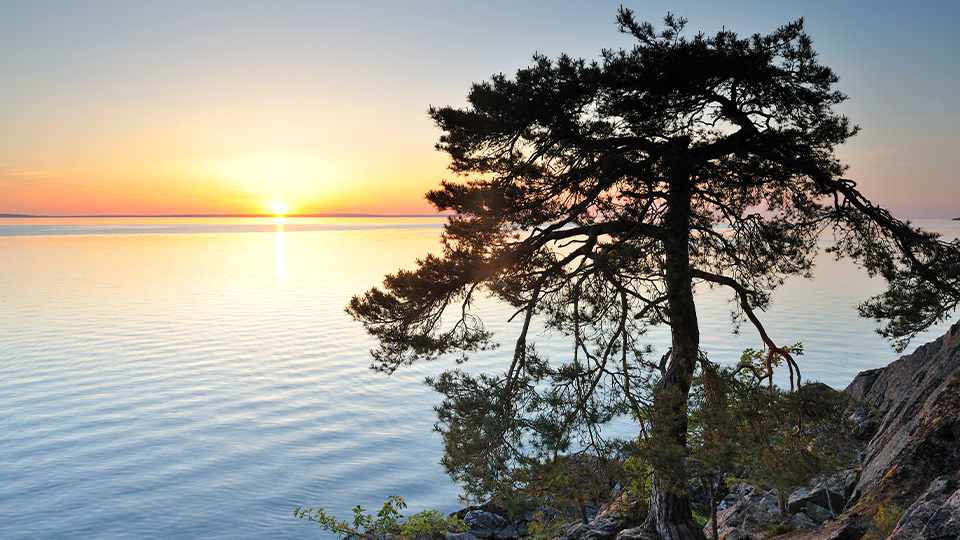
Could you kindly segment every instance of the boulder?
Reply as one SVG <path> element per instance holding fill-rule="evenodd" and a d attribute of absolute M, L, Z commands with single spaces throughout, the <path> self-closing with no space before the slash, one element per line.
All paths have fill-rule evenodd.
<path fill-rule="evenodd" d="M 589 524 L 578 524 L 572 527 L 560 540 L 612 540 L 621 536 L 624 532 L 640 525 L 643 520 L 636 500 L 624 491 L 610 504 L 601 508 L 598 514 Z"/>
<path fill-rule="evenodd" d="M 930 539 L 951 538 L 960 539 L 960 490 L 958 490 L 931 518 L 920 532 L 921 537 Z"/>
<path fill-rule="evenodd" d="M 827 499 L 817 501 L 811 497 L 818 491 L 827 497 L 823 487 L 791 497 L 790 509 L 797 512 L 787 524 L 794 525 L 794 532 L 779 536 L 778 540 L 858 540 L 866 533 L 872 517 L 885 505 L 894 503 L 907 509 L 890 540 L 924 539 L 931 540 L 960 540 L 960 390 L 960 322 L 941 337 L 885 367 L 860 373 L 844 391 L 865 405 L 851 415 L 861 440 L 870 440 L 861 456 L 859 475 L 851 471 L 840 486 L 827 486 L 830 504 L 836 503 L 841 491 L 847 500 L 844 517 L 814 528 L 801 528 L 807 518 L 818 521 L 810 516 L 826 517 Z"/>
<path fill-rule="evenodd" d="M 795 530 L 803 530 L 817 527 L 822 524 L 815 521 L 806 514 L 804 513 L 797 513 L 784 522 Z"/>
<path fill-rule="evenodd" d="M 819 527 L 798 530 L 782 535 L 776 537 L 777 540 L 859 540 L 865 534 L 866 530 L 859 516 L 853 515 L 840 520 L 833 521 Z"/>
<path fill-rule="evenodd" d="M 833 518 L 835 514 L 828 509 L 808 501 L 802 513 L 818 524 L 822 524 Z"/>
<path fill-rule="evenodd" d="M 613 540 L 615 536 L 625 528 L 618 521 L 608 516 L 599 516 L 587 524 L 578 524 L 571 528 L 567 534 L 561 537 L 561 540 Z"/>
<path fill-rule="evenodd" d="M 723 508 L 717 512 L 717 527 L 719 536 L 728 540 L 740 539 L 747 540 L 760 537 L 760 530 L 781 523 L 776 495 L 742 483 L 722 504 Z M 709 539 L 711 533 L 711 523 L 703 529 Z"/>
<path fill-rule="evenodd" d="M 506 511 L 488 503 L 480 506 L 470 506 L 455 513 L 470 529 L 467 533 L 482 540 L 514 540 L 528 535 L 528 525 L 526 520 L 510 520 Z"/>
<path fill-rule="evenodd" d="M 853 435 L 858 441 L 867 442 L 876 434 L 879 427 L 879 423 L 871 412 L 872 412 L 868 407 L 861 407 L 849 417 L 855 426 Z"/>
<path fill-rule="evenodd" d="M 907 510 L 889 539 L 894 540 L 911 540 L 916 538 L 931 539 L 952 539 L 960 538 L 960 487 L 953 479 L 946 477 L 937 477 L 930 485 L 926 492 L 912 505 Z"/>
<path fill-rule="evenodd" d="M 851 498 L 866 515 L 875 512 L 883 505 L 893 503 L 907 508 L 924 493 L 931 481 L 940 476 L 955 476 L 960 467 L 960 356 L 960 322 L 943 336 L 883 368 L 861 372 L 844 391 L 875 410 L 879 425 L 876 433 L 868 444 L 863 457 L 861 473 Z"/>
<path fill-rule="evenodd" d="M 826 487 L 814 490 L 802 489 L 798 489 L 788 498 L 788 514 L 795 514 L 804 510 L 808 504 L 812 504 L 818 507 L 824 508 L 828 510 L 832 508 L 834 514 L 839 513 L 843 508 L 846 502 L 844 495 Z"/>

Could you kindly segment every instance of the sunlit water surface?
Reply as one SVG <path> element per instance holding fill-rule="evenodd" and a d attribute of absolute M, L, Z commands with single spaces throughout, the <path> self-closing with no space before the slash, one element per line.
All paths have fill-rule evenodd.
<path fill-rule="evenodd" d="M 440 218 L 289 219 L 279 222 L 268 219 L 0 219 L 0 538 L 78 539 L 163 538 L 327 538 L 313 526 L 291 517 L 295 506 L 321 506 L 343 518 L 355 504 L 374 509 L 390 494 L 404 495 L 414 511 L 428 507 L 455 510 L 458 491 L 439 467 L 440 440 L 431 430 L 436 396 L 420 381 L 444 366 L 430 363 L 387 377 L 368 371 L 370 340 L 342 310 L 351 296 L 379 283 L 382 276 L 437 248 Z M 848 264 L 822 257 L 815 281 L 788 281 L 764 316 L 770 336 L 784 344 L 803 342 L 807 354 L 800 358 L 804 376 L 842 388 L 861 370 L 887 365 L 897 356 L 873 330 L 872 322 L 857 319 L 854 306 L 881 287 Z M 760 347 L 755 334 L 745 326 L 740 337 L 730 334 L 727 298 L 707 289 L 700 292 L 701 343 L 715 361 L 734 361 L 744 347 Z M 511 329 L 505 310 L 487 309 L 487 323 L 508 343 Z M 510 346 L 473 361 L 475 369 L 500 367 Z M 955 239 L 960 222 L 919 222 Z M 542 351 L 560 357 L 564 350 L 559 339 L 537 344 Z M 944 332 L 943 324 L 917 340 L 916 346 Z M 663 332 L 650 335 L 662 353 Z"/>

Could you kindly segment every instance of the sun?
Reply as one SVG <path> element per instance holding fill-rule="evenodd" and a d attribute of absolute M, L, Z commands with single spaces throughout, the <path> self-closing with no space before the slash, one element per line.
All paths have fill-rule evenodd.
<path fill-rule="evenodd" d="M 279 216 L 284 215 L 288 212 L 289 206 L 286 202 L 282 201 L 273 201 L 269 203 L 269 207 L 272 213 Z"/>

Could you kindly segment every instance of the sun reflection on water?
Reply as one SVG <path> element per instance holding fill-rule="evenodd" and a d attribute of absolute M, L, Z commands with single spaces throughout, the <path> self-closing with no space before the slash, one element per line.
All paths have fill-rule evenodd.
<path fill-rule="evenodd" d="M 287 273 L 286 268 L 285 229 L 284 231 L 285 217 L 279 216 L 274 218 L 274 222 L 276 227 L 274 234 L 275 246 L 276 276 L 281 283 L 286 282 Z"/>

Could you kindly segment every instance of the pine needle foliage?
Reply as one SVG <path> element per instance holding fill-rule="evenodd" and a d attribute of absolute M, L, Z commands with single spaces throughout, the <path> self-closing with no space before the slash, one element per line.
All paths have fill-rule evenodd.
<path fill-rule="evenodd" d="M 597 428 L 607 422 L 647 408 L 653 412 L 649 432 L 675 457 L 653 464 L 648 529 L 664 537 L 701 537 L 685 493 L 686 473 L 678 457 L 686 446 L 688 399 L 701 353 L 695 287 L 718 287 L 730 293 L 734 326 L 746 325 L 756 333 L 764 361 L 754 376 L 772 381 L 774 358 L 781 357 L 794 389 L 800 384 L 800 367 L 780 341 L 802 336 L 769 336 L 760 319 L 774 292 L 787 278 L 809 276 L 821 239 L 834 239 L 832 251 L 887 281 L 888 289 L 859 307 L 900 350 L 915 334 L 951 315 L 960 301 L 960 241 L 948 242 L 897 219 L 865 198 L 835 155 L 835 148 L 856 134 L 859 128 L 833 109 L 847 98 L 837 89 L 838 75 L 819 61 L 801 18 L 767 34 L 742 37 L 730 31 L 690 35 L 685 19 L 668 14 L 659 29 L 622 7 L 616 18 L 621 31 L 636 38 L 631 50 L 605 50 L 597 61 L 535 55 L 531 65 L 510 76 L 501 73 L 470 87 L 466 107 L 430 107 L 429 114 L 442 132 L 437 146 L 461 180 L 446 180 L 426 197 L 439 211 L 451 213 L 443 233 L 441 251 L 387 277 L 382 285 L 352 299 L 346 310 L 376 339 L 373 368 L 388 373 L 417 361 L 451 357 L 461 361 L 497 346 L 475 310 L 476 302 L 490 295 L 515 309 L 516 337 L 501 374 L 469 374 L 461 366 L 430 380 L 443 397 L 437 425 L 446 442 L 445 466 L 452 476 L 480 494 L 508 489 L 514 481 L 511 471 L 574 449 L 604 450 Z M 537 321 L 572 341 L 568 354 L 544 358 L 532 343 Z M 645 331 L 661 324 L 671 331 L 662 362 L 651 355 Z"/>

